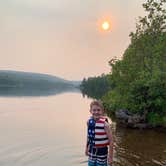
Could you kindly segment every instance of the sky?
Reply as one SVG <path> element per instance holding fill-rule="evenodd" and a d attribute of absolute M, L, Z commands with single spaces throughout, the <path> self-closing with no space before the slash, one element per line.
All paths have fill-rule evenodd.
<path fill-rule="evenodd" d="M 145 14 L 142 4 L 146 0 L 65 0 L 0 0 L 0 70 L 12 70 L 30 72 L 41 73 L 53 75 L 70 80 L 81 80 L 85 77 L 89 77 L 98 76 L 104 73 L 106 74 L 110 72 L 110 66 L 108 65 L 108 61 L 115 56 L 121 58 L 125 50 L 128 46 L 130 42 L 129 33 L 135 30 L 135 24 L 139 16 L 144 16 Z M 109 31 L 102 31 L 100 28 L 101 24 L 105 19 L 109 20 L 111 27 Z"/>

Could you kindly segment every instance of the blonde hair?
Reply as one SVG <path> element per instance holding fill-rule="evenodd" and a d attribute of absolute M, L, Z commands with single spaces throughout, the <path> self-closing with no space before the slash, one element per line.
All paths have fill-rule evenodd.
<path fill-rule="evenodd" d="M 90 109 L 91 109 L 93 105 L 99 106 L 104 112 L 104 107 L 101 101 L 99 100 L 93 100 L 90 104 Z"/>

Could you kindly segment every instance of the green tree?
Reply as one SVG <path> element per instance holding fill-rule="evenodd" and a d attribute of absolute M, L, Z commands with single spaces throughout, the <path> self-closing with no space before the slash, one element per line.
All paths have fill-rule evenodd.
<path fill-rule="evenodd" d="M 109 63 L 112 69 L 111 73 L 109 77 L 111 87 L 115 87 L 103 97 L 103 101 L 109 110 L 115 111 L 122 108 L 127 109 L 132 112 L 140 113 L 146 116 L 147 120 L 153 119 L 154 122 L 153 114 L 155 118 L 159 116 L 162 124 L 162 117 L 166 117 L 166 113 L 165 109 L 166 103 L 166 31 L 165 33 L 166 27 L 165 21 L 166 17 L 166 11 L 164 7 L 166 0 L 147 0 L 147 2 L 143 4 L 143 6 L 148 15 L 144 17 L 140 17 L 138 22 L 136 25 L 136 31 L 130 34 L 131 39 L 131 43 L 126 50 L 123 55 L 123 60 L 112 59 Z M 159 122 L 157 119 L 157 123 Z"/>
<path fill-rule="evenodd" d="M 91 97 L 99 99 L 100 98 L 109 90 L 108 75 L 103 74 L 100 76 L 94 77 L 90 77 L 87 79 L 84 78 L 82 82 L 80 87 L 83 94 L 87 94 L 90 98 Z"/>

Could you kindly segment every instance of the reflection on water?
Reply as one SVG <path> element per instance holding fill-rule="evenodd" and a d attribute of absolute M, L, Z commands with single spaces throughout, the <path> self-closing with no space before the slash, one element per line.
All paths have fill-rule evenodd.
<path fill-rule="evenodd" d="M 159 132 L 151 130 L 140 130 L 126 129 L 122 128 L 119 126 L 117 126 L 115 134 L 115 138 L 117 146 L 116 145 L 115 152 L 115 165 L 118 166 L 165 166 L 166 164 L 166 134 L 164 133 Z"/>
<path fill-rule="evenodd" d="M 65 87 L 65 86 L 62 88 L 47 88 L 49 87 L 43 88 L 45 87 L 40 88 L 30 87 L 32 88 L 28 87 L 30 88 L 18 87 L 19 88 L 15 87 L 0 87 L 0 96 L 7 96 L 5 97 L 16 96 L 14 97 L 19 96 L 46 96 L 55 95 L 67 92 L 79 92 L 80 94 L 80 90 L 78 88 Z"/>
<path fill-rule="evenodd" d="M 4 97 L 0 97 L 1 102 L 0 109 L 0 129 L 1 133 L 0 140 L 0 166 L 53 166 L 57 165 L 64 166 L 87 166 L 87 158 L 84 154 L 86 135 L 86 122 L 89 116 L 89 105 L 92 99 L 83 98 L 81 93 L 67 93 L 63 93 L 63 94 L 39 97 Z M 132 130 L 121 128 L 114 123 L 114 133 L 116 144 L 114 159 L 114 166 L 166 166 L 166 137 L 165 133 L 158 133 L 154 131 L 146 130 Z"/>
<path fill-rule="evenodd" d="M 7 98 L 1 97 L 0 114 L 0 129 L 1 133 L 0 142 L 0 165 L 5 166 L 46 166 L 46 165 L 50 166 L 59 165 L 61 166 L 76 165 L 74 166 L 81 165 L 85 166 L 87 163 L 87 157 L 84 156 L 84 148 L 86 137 L 86 122 L 89 112 L 89 104 L 90 100 L 86 99 L 83 99 L 81 93 L 67 93 L 54 96 L 26 98 L 24 97 L 19 98 L 15 97 Z"/>

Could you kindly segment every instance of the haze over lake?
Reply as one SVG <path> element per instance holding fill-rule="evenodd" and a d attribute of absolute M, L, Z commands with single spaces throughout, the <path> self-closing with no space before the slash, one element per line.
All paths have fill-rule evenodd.
<path fill-rule="evenodd" d="M 143 0 L 118 0 L 114 1 L 106 0 L 99 1 L 95 0 L 86 0 L 82 1 L 76 0 L 49 0 L 45 1 L 35 0 L 0 0 L 0 50 L 1 59 L 0 64 L 0 70 L 13 70 L 30 72 L 45 73 L 61 77 L 70 80 L 79 80 L 84 77 L 98 75 L 109 72 L 110 68 L 108 65 L 108 61 L 115 56 L 120 57 L 129 44 L 129 33 L 135 29 L 136 20 L 139 16 L 143 16 L 144 12 L 142 6 Z M 106 18 L 110 20 L 111 24 L 111 30 L 108 32 L 103 32 L 99 30 L 99 23 Z"/>

